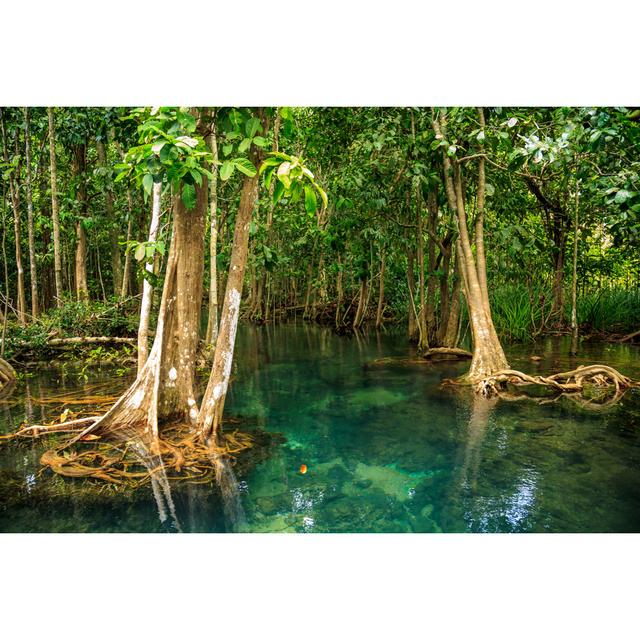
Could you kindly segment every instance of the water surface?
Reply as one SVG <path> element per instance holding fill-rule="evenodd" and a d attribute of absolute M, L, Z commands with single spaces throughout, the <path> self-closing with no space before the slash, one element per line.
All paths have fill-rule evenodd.
<path fill-rule="evenodd" d="M 413 364 L 371 363 L 381 357 L 407 357 L 412 353 L 402 332 L 342 338 L 323 328 L 299 324 L 271 327 L 241 326 L 226 414 L 243 417 L 242 428 L 272 434 L 271 446 L 235 467 L 246 523 L 235 524 L 226 517 L 216 488 L 210 485 L 171 484 L 175 513 L 162 521 L 151 488 L 143 487 L 134 492 L 109 489 L 100 482 L 57 477 L 37 464 L 46 443 L 27 441 L 0 445 L 0 531 L 69 531 L 90 532 L 229 531 L 235 529 L 264 532 L 640 532 L 640 392 L 628 392 L 618 406 L 592 413 L 566 401 L 543 405 L 530 402 L 476 401 L 471 394 L 441 388 L 441 380 L 462 374 L 468 363 Z M 112 366 L 78 367 L 41 366 L 20 382 L 11 397 L 0 406 L 0 433 L 17 428 L 22 421 L 47 420 L 64 410 L 64 403 L 42 404 L 39 399 L 85 387 L 93 396 L 119 392 L 127 386 L 131 375 Z M 506 347 L 511 366 L 530 372 L 564 371 L 582 363 L 605 362 L 634 377 L 640 377 L 640 349 L 631 346 L 585 343 L 579 358 L 568 358 L 568 343 L 550 339 L 542 344 Z M 529 359 L 532 353 L 543 357 L 538 363 Z"/>

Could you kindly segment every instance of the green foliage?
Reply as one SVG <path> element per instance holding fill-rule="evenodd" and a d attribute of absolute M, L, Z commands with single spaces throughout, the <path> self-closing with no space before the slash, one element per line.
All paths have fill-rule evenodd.
<path fill-rule="evenodd" d="M 154 182 L 159 184 L 165 180 L 176 192 L 181 193 L 186 209 L 192 209 L 195 205 L 195 185 L 202 185 L 203 175 L 211 179 L 212 175 L 209 168 L 214 160 L 203 138 L 196 133 L 196 117 L 186 108 L 156 107 L 152 109 L 145 108 L 134 109 L 128 118 L 137 118 L 140 122 L 138 127 L 139 145 L 130 148 L 125 157 L 124 162 L 115 167 L 120 170 L 114 181 L 120 181 L 132 175 L 142 187 L 147 196 L 151 194 Z"/>

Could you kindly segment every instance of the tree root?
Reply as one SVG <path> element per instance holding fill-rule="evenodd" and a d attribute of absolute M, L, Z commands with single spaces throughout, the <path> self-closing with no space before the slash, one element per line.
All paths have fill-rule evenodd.
<path fill-rule="evenodd" d="M 121 431 L 115 432 L 115 439 L 89 433 L 82 436 L 87 426 L 99 420 L 103 416 L 89 416 L 82 418 L 45 425 L 34 425 L 24 426 L 16 432 L 0 437 L 4 439 L 23 438 L 36 438 L 48 435 L 66 433 L 77 434 L 75 438 L 59 447 L 45 451 L 40 460 L 41 464 L 55 473 L 66 477 L 94 479 L 117 485 L 139 486 L 148 482 L 160 475 L 171 474 L 167 479 L 199 483 L 210 482 L 220 474 L 221 461 L 234 461 L 237 454 L 253 446 L 253 439 L 247 434 L 236 430 L 221 434 L 217 445 L 204 444 L 193 435 L 190 425 L 176 424 L 163 429 L 163 438 L 141 436 L 133 430 L 129 431 L 129 438 Z"/>
<path fill-rule="evenodd" d="M 12 366 L 6 361 L 0 357 L 0 395 L 3 395 L 11 389 L 13 384 L 17 378 L 16 373 Z"/>
<path fill-rule="evenodd" d="M 604 402 L 582 401 L 581 406 L 610 404 L 618 400 L 628 388 L 640 386 L 640 382 L 635 382 L 610 366 L 594 364 L 595 365 L 581 366 L 571 371 L 554 374 L 550 376 L 531 375 L 515 370 L 509 369 L 501 370 L 475 384 L 475 392 L 486 398 L 497 395 L 506 398 L 509 393 L 507 389 L 508 384 L 518 387 L 532 385 L 548 387 L 561 396 L 576 395 L 583 395 L 587 386 L 599 388 L 605 391 L 613 390 L 613 396 L 606 392 Z M 511 399 L 519 399 L 511 394 Z"/>

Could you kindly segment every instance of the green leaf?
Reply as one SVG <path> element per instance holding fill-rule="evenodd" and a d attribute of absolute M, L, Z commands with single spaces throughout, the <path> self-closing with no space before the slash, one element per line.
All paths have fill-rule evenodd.
<path fill-rule="evenodd" d="M 137 261 L 140 262 L 145 258 L 146 253 L 146 249 L 144 243 L 142 243 L 137 246 L 134 256 Z"/>
<path fill-rule="evenodd" d="M 317 201 L 315 193 L 312 187 L 308 186 L 304 186 L 305 200 L 305 208 L 308 214 L 315 214 L 317 207 Z"/>
<path fill-rule="evenodd" d="M 279 165 L 281 161 L 280 160 L 279 158 L 275 157 L 267 157 L 263 162 L 260 167 L 259 172 L 260 174 L 264 172 L 267 168 L 267 167 Z"/>
<path fill-rule="evenodd" d="M 251 143 L 251 138 L 244 138 L 240 144 L 239 145 L 238 149 L 239 153 L 244 153 L 250 147 Z"/>
<path fill-rule="evenodd" d="M 227 156 L 232 152 L 233 148 L 233 144 L 227 144 L 223 146 L 223 152 L 224 156 Z"/>
<path fill-rule="evenodd" d="M 269 189 L 270 187 L 273 176 L 274 171 L 274 167 L 269 167 L 265 173 L 264 176 L 264 180 L 266 188 Z"/>
<path fill-rule="evenodd" d="M 258 131 L 261 130 L 260 120 L 254 117 L 250 119 L 246 122 L 245 128 L 246 132 L 248 138 L 253 138 Z"/>
<path fill-rule="evenodd" d="M 255 136 L 253 139 L 253 143 L 257 146 L 261 148 L 264 148 L 268 146 L 268 140 L 265 138 L 261 136 Z"/>
<path fill-rule="evenodd" d="M 240 172 L 249 177 L 254 177 L 257 173 L 255 166 L 246 158 L 237 158 L 233 160 L 234 164 Z"/>
<path fill-rule="evenodd" d="M 492 197 L 495 193 L 495 189 L 493 185 L 489 183 L 486 183 L 485 186 L 486 194 L 488 197 Z"/>
<path fill-rule="evenodd" d="M 180 136 L 175 139 L 180 142 L 178 142 L 178 144 L 182 143 L 184 145 L 191 148 L 196 148 L 199 142 L 195 139 L 187 136 Z"/>
<path fill-rule="evenodd" d="M 152 174 L 148 173 L 146 173 L 143 177 L 142 181 L 142 185 L 144 189 L 145 192 L 149 195 L 151 194 L 154 182 Z"/>
<path fill-rule="evenodd" d="M 620 204 L 625 202 L 630 198 L 632 194 L 628 191 L 624 189 L 623 189 L 619 191 L 618 191 L 615 196 L 614 201 L 616 204 Z"/>
<path fill-rule="evenodd" d="M 182 200 L 187 210 L 191 210 L 195 207 L 196 203 L 196 190 L 194 185 L 184 184 L 182 190 Z"/>
<path fill-rule="evenodd" d="M 225 181 L 229 179 L 233 173 L 235 168 L 234 164 L 230 161 L 224 161 L 220 169 L 220 176 L 221 180 Z"/>
<path fill-rule="evenodd" d="M 274 205 L 278 203 L 284 193 L 285 189 L 284 185 L 282 183 L 278 181 L 275 185 L 273 196 L 273 201 Z"/>

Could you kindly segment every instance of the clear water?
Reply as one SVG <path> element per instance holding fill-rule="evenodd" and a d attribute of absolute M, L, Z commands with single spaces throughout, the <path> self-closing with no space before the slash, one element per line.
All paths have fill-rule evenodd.
<path fill-rule="evenodd" d="M 618 405 L 600 412 L 588 412 L 567 401 L 544 405 L 528 402 L 477 402 L 469 393 L 440 388 L 441 380 L 462 374 L 468 363 L 370 365 L 380 357 L 406 357 L 412 353 L 402 333 L 372 334 L 365 337 L 340 337 L 321 327 L 288 325 L 273 327 L 240 327 L 233 381 L 225 413 L 245 418 L 243 429 L 267 431 L 274 436 L 269 448 L 251 453 L 235 467 L 246 521 L 240 530 L 260 532 L 640 532 L 640 392 L 630 391 Z M 231 531 L 239 527 L 226 518 L 215 486 L 174 483 L 171 488 L 176 515 L 162 522 L 150 487 L 131 492 L 107 490 L 101 482 L 60 478 L 38 468 L 45 442 L 0 443 L 0 531 L 158 532 L 163 531 Z M 64 406 L 41 404 L 39 398 L 99 382 L 105 383 L 101 393 L 122 391 L 131 379 L 109 366 L 85 369 L 86 380 L 75 368 L 42 367 L 26 378 L 0 408 L 0 432 L 15 429 L 22 420 L 43 420 L 59 413 Z M 630 346 L 585 343 L 579 358 L 568 358 L 566 341 L 550 340 L 544 343 L 506 348 L 511 365 L 526 371 L 566 370 L 580 363 L 605 362 L 634 377 L 640 377 L 640 349 Z M 540 362 L 530 361 L 531 354 L 543 356 Z"/>

